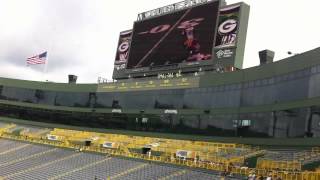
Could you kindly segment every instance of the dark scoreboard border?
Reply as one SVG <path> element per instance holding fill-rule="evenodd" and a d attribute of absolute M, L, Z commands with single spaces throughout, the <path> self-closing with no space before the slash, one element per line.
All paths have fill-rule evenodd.
<path fill-rule="evenodd" d="M 242 2 L 238 3 L 232 4 L 220 7 L 221 9 L 230 7 L 235 6 L 240 6 L 240 9 L 238 23 L 237 37 L 235 46 L 226 47 L 218 48 L 213 46 L 212 54 L 212 58 L 216 58 L 217 60 L 210 59 L 212 60 L 189 62 L 183 62 L 178 64 L 166 66 L 146 67 L 137 68 L 129 69 L 125 68 L 120 70 L 114 69 L 113 75 L 113 79 L 125 79 L 147 77 L 153 77 L 162 74 L 175 73 L 180 72 L 185 74 L 203 71 L 214 71 L 218 67 L 224 67 L 231 66 L 235 67 L 239 69 L 243 69 L 244 53 L 245 48 L 247 31 L 249 15 L 250 10 L 250 6 Z M 221 58 L 217 59 L 217 54 L 219 51 L 225 53 L 231 52 L 231 56 L 225 58 Z M 149 19 L 155 18 L 160 16 L 156 16 Z M 215 1 L 211 1 L 207 3 L 211 3 Z M 216 33 L 218 28 L 216 27 Z M 198 5 L 203 5 L 202 3 Z M 175 11 L 168 13 L 169 14 Z"/>

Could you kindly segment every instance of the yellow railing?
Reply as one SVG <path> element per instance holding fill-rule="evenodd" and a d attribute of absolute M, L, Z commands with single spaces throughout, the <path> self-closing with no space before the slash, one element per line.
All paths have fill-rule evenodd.
<path fill-rule="evenodd" d="M 40 139 L 42 137 L 46 137 L 44 136 L 50 132 L 50 130 L 48 129 L 41 129 L 41 130 L 34 132 L 23 131 L 20 133 L 21 135 L 35 138 L 39 138 Z"/>
<path fill-rule="evenodd" d="M 164 154 L 170 155 L 174 153 L 179 149 L 180 150 L 192 151 L 205 160 L 211 160 L 213 159 L 218 162 L 229 163 L 233 162 L 236 163 L 243 163 L 245 158 L 241 156 L 236 157 L 230 157 L 226 158 L 218 156 L 217 152 L 226 152 L 231 151 L 240 145 L 235 144 L 231 143 L 218 143 L 199 141 L 178 140 L 170 139 L 159 138 L 145 137 L 124 135 L 103 133 L 89 132 L 72 130 L 68 130 L 56 128 L 49 134 L 58 136 L 60 141 L 69 141 L 72 143 L 79 141 L 88 139 L 92 139 L 92 146 L 101 146 L 105 141 L 110 142 L 115 142 L 122 146 L 122 149 L 140 149 L 144 146 L 157 143 L 160 146 L 153 146 L 152 151 L 160 152 Z M 242 148 L 248 148 L 250 147 L 242 145 Z"/>
<path fill-rule="evenodd" d="M 59 147 L 76 149 L 80 150 L 110 154 L 116 156 L 121 156 L 141 159 L 179 165 L 218 171 L 226 171 L 246 176 L 253 172 L 257 175 L 261 175 L 265 177 L 270 174 L 274 177 L 276 176 L 283 179 L 294 180 L 320 180 L 320 171 L 310 172 L 301 172 L 301 162 L 297 161 L 276 161 L 264 159 L 259 159 L 257 163 L 257 167 L 253 169 L 245 167 L 241 167 L 245 159 L 265 152 L 257 148 L 251 148 L 251 146 L 228 143 L 217 143 L 197 141 L 177 140 L 157 138 L 133 136 L 90 132 L 61 129 L 55 129 L 50 132 L 51 135 L 55 135 L 60 137 L 59 141 L 53 141 L 47 140 L 45 136 L 35 133 L 29 135 L 28 133 L 23 134 L 23 136 L 11 134 L 5 130 L 15 127 L 15 125 L 10 125 L 0 129 L 0 135 L 5 138 L 13 139 L 54 146 Z M 147 144 L 151 144 L 153 143 L 159 143 L 159 146 L 152 148 L 152 151 L 158 151 L 162 152 L 161 154 L 156 156 L 151 154 L 147 155 L 132 151 L 132 149 L 140 149 Z M 175 158 L 174 155 L 177 149 L 181 149 L 195 152 L 199 158 L 193 159 L 183 159 Z M 101 147 L 101 144 L 106 141 L 111 142 L 115 142 L 120 144 L 119 148 L 109 149 Z M 305 158 L 310 158 L 316 155 L 320 152 L 320 148 L 313 148 L 311 155 L 307 154 L 297 156 Z M 92 139 L 91 147 L 73 143 L 73 141 L 78 141 L 85 140 L 88 139 Z M 221 155 L 227 155 L 226 157 L 218 156 Z"/>
<path fill-rule="evenodd" d="M 147 155 L 136 153 L 120 151 L 116 149 L 109 149 L 98 147 L 82 146 L 70 144 L 63 142 L 55 141 L 51 141 L 43 139 L 27 138 L 4 133 L 2 137 L 11 139 L 20 140 L 36 143 L 50 145 L 58 147 L 70 148 L 75 149 L 82 149 L 83 151 L 104 153 L 116 156 L 122 156 L 126 157 L 142 159 L 150 161 L 154 161 L 191 167 L 196 168 L 201 168 L 210 170 L 221 171 L 225 171 L 230 172 L 236 174 L 247 176 L 251 173 L 255 173 L 257 176 L 261 176 L 261 175 L 265 177 L 271 174 L 272 177 L 279 177 L 284 180 L 320 180 L 320 172 L 312 172 L 304 171 L 306 172 L 296 171 L 282 171 L 272 170 L 257 168 L 256 169 L 252 168 L 246 168 L 238 166 L 233 166 L 228 164 L 207 162 L 199 161 L 187 160 L 177 159 L 170 157 L 163 157 L 159 156 Z"/>
<path fill-rule="evenodd" d="M 297 161 L 280 161 L 276 160 L 262 159 L 258 159 L 257 164 L 257 168 L 264 169 L 272 170 L 272 169 L 289 170 L 287 171 L 299 170 L 299 172 L 302 168 L 302 166 L 301 162 Z"/>
<path fill-rule="evenodd" d="M 294 170 L 300 170 L 302 169 L 302 165 L 306 162 L 309 162 L 314 160 L 316 161 L 319 159 L 320 153 L 317 148 L 314 148 L 310 151 L 304 151 L 296 153 L 293 154 L 292 160 L 286 160 L 266 159 L 258 159 L 257 166 L 257 168 L 274 169 L 289 170 L 293 171 Z"/>
<path fill-rule="evenodd" d="M 17 126 L 14 124 L 7 124 L 9 125 L 4 126 L 6 127 L 0 128 L 0 135 L 5 132 L 6 132 L 11 129 Z"/>

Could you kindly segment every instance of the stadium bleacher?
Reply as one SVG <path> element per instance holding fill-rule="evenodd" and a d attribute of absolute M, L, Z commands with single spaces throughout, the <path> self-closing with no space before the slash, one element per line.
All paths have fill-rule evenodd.
<path fill-rule="evenodd" d="M 281 179 L 306 179 L 315 180 L 320 179 L 320 172 L 305 171 L 302 169 L 303 165 L 316 162 L 316 167 L 320 162 L 319 157 L 320 151 L 318 147 L 301 150 L 297 149 L 263 149 L 241 144 L 183 140 L 148 137 L 117 134 L 103 133 L 56 128 L 52 129 L 34 126 L 28 126 L 16 124 L 2 123 L 0 129 L 0 180 L 5 179 L 107 179 L 157 179 L 161 180 L 172 179 L 221 179 L 242 179 L 253 174 L 257 176 L 266 176 L 271 173 L 273 177 L 281 177 Z M 248 167 L 249 158 L 257 159 L 255 167 Z M 153 150 L 148 154 L 143 152 L 145 148 Z M 107 141 L 111 147 L 104 147 Z"/>
<path fill-rule="evenodd" d="M 259 168 L 272 169 L 276 169 L 292 171 L 302 170 L 302 167 L 309 164 L 320 161 L 320 153 L 319 151 L 311 150 L 279 150 L 275 151 L 266 151 L 266 152 L 262 158 L 261 156 L 258 160 L 257 165 Z"/>
<path fill-rule="evenodd" d="M 69 149 L 56 148 L 48 146 L 28 143 L 4 139 L 0 139 L 0 177 L 7 179 L 52 179 L 50 180 L 59 179 L 121 179 L 187 179 L 193 177 L 198 177 L 202 179 L 214 179 L 219 177 L 219 174 L 207 173 L 179 167 L 175 167 L 158 164 L 144 162 L 97 154 L 81 152 L 77 152 Z"/>

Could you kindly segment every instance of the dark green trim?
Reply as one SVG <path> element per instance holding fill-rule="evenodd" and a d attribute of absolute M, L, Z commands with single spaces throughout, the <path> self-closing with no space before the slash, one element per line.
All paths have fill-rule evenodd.
<path fill-rule="evenodd" d="M 207 87 L 223 85 L 230 84 L 235 84 L 245 82 L 252 81 L 260 79 L 269 78 L 290 73 L 312 67 L 320 64 L 320 48 L 318 48 L 313 50 L 300 54 L 272 63 L 241 70 L 233 72 L 223 73 L 207 73 L 200 78 L 200 87 Z M 257 57 L 258 59 L 258 52 Z"/>
<path fill-rule="evenodd" d="M 178 114 L 188 115 L 199 114 L 204 114 L 206 110 L 210 110 L 210 114 L 232 114 L 245 113 L 264 112 L 268 112 L 284 110 L 320 105 L 320 97 L 316 97 L 318 98 L 313 98 L 294 101 L 279 103 L 264 105 L 247 107 L 225 108 L 203 109 L 178 109 Z M 58 106 L 39 104 L 30 103 L 13 101 L 4 100 L 0 100 L 0 104 L 5 105 L 17 106 L 22 107 L 41 109 L 46 110 L 65 111 L 70 112 L 74 112 L 93 113 L 91 112 L 100 113 L 112 113 L 113 109 L 109 108 L 84 108 L 74 107 Z M 127 114 L 139 114 L 143 110 L 145 114 L 164 114 L 164 109 L 121 109 L 122 113 Z"/>
<path fill-rule="evenodd" d="M 308 68 L 315 66 L 320 64 L 320 48 L 318 48 L 313 50 L 300 54 L 272 63 L 260 66 L 250 68 L 234 72 L 223 73 L 219 73 L 207 72 L 203 75 L 199 76 L 200 78 L 200 87 L 209 87 L 213 86 L 231 84 L 235 84 L 260 79 L 273 77 Z M 35 89 L 51 91 L 72 92 L 97 92 L 97 84 L 68 84 L 64 83 L 42 82 L 31 81 L 12 79 L 4 78 L 0 78 L 0 85 L 7 87 L 13 87 L 31 89 Z M 122 82 L 142 81 L 139 79 L 133 79 L 135 80 L 124 81 Z M 189 78 L 192 78 L 192 76 L 185 76 Z"/>
<path fill-rule="evenodd" d="M 71 84 L 63 83 L 45 82 L 33 81 L 21 80 L 4 78 L 0 78 L 0 85 L 2 85 L 8 87 L 24 88 L 29 89 L 35 89 L 51 91 L 55 91 L 72 92 L 96 92 L 97 90 L 97 84 Z"/>

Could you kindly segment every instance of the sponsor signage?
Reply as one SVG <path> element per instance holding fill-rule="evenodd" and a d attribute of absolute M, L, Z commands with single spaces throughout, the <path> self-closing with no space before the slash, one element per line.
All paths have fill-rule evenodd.
<path fill-rule="evenodd" d="M 132 30 L 129 30 L 121 32 L 119 37 L 117 50 L 116 53 L 116 57 L 114 63 L 114 74 L 115 72 L 116 71 L 120 71 L 125 69 L 126 68 L 126 64 L 128 59 L 130 46 L 131 40 Z"/>
<path fill-rule="evenodd" d="M 47 137 L 48 141 L 49 140 L 57 141 L 58 140 L 58 136 L 54 135 L 52 135 L 48 134 Z"/>
<path fill-rule="evenodd" d="M 158 16 L 159 16 L 170 13 L 172 12 L 181 10 L 192 7 L 197 5 L 206 3 L 214 1 L 215 0 L 186 0 L 184 1 L 169 5 L 159 8 L 145 12 L 138 14 L 137 21 L 143 21 L 143 20 Z"/>
<path fill-rule="evenodd" d="M 236 42 L 238 34 L 239 20 L 240 5 L 236 5 L 234 6 L 227 7 L 220 9 L 219 25 L 218 23 L 218 25 L 216 41 L 215 48 L 223 48 L 227 47 L 236 46 Z"/>
<path fill-rule="evenodd" d="M 234 67 L 242 69 L 245 44 L 246 35 L 248 19 L 249 15 L 249 6 L 243 3 L 240 3 L 232 5 L 220 8 L 220 13 L 216 39 L 214 51 L 214 59 L 218 63 L 225 67 Z"/>
<path fill-rule="evenodd" d="M 194 88 L 199 87 L 199 81 L 200 81 L 199 77 L 185 77 L 183 78 L 164 79 L 152 80 L 145 81 L 131 82 L 116 82 L 112 83 L 98 84 L 98 88 L 97 92 L 115 92 L 134 91 L 150 90 L 169 89 L 177 89 L 190 88 Z M 113 112 L 117 113 L 121 113 L 121 109 L 113 109 Z"/>
<path fill-rule="evenodd" d="M 215 54 L 217 59 L 229 58 L 233 58 L 234 56 L 234 50 L 232 49 L 221 49 L 217 51 L 216 52 Z"/>
<path fill-rule="evenodd" d="M 177 150 L 176 153 L 176 157 L 185 159 L 189 158 L 191 159 L 196 157 L 196 153 L 192 151 L 182 150 Z"/>
<path fill-rule="evenodd" d="M 218 27 L 217 32 L 214 54 L 215 59 L 218 61 L 222 60 L 222 61 L 227 59 L 231 61 L 229 65 L 233 67 L 235 55 L 236 43 L 238 35 L 239 20 L 240 4 L 237 4 L 239 5 L 235 5 L 226 7 L 220 9 L 220 14 Z"/>
<path fill-rule="evenodd" d="M 113 142 L 104 142 L 102 145 L 102 147 L 107 148 L 118 148 L 118 144 Z"/>
<path fill-rule="evenodd" d="M 122 110 L 120 109 L 112 109 L 112 113 L 122 113 Z"/>
<path fill-rule="evenodd" d="M 168 109 L 163 112 L 166 114 L 178 114 L 178 110 L 172 110 Z"/>

